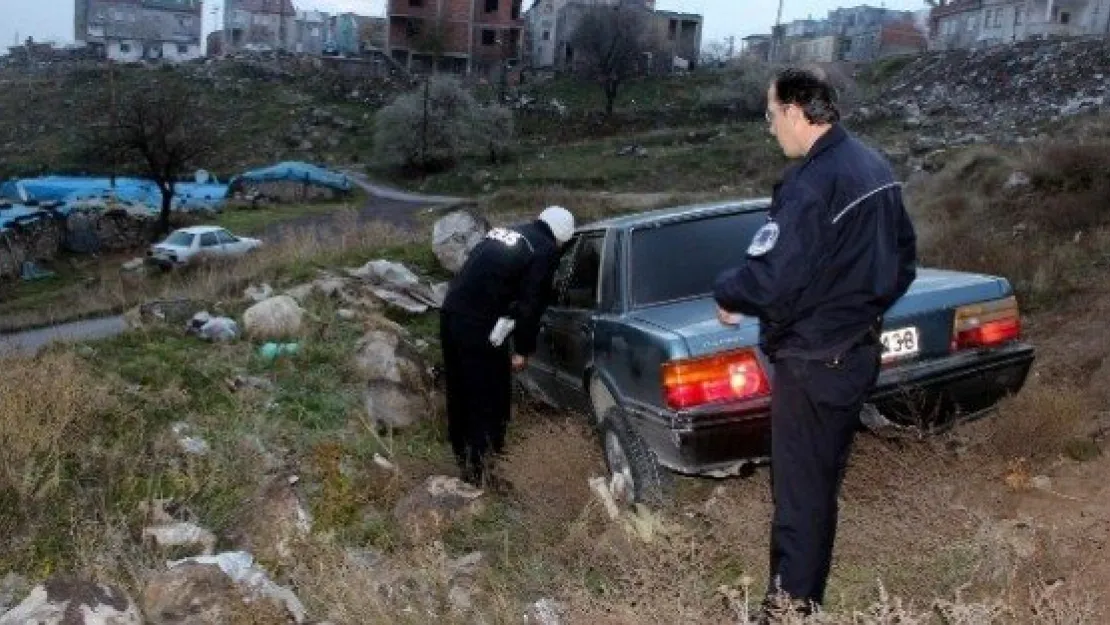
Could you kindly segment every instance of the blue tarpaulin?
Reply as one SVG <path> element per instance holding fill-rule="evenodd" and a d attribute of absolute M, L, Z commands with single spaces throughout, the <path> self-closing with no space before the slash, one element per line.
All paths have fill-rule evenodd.
<path fill-rule="evenodd" d="M 61 202 L 63 205 L 57 209 L 64 214 L 68 213 L 73 203 L 86 200 L 105 199 L 113 195 L 120 201 L 149 206 L 156 213 L 161 205 L 161 192 L 154 182 L 142 179 L 117 177 L 114 190 L 110 178 L 93 178 L 54 176 L 36 178 L 9 181 L 0 186 L 0 196 L 15 201 Z M 173 206 L 174 210 L 213 210 L 223 203 L 227 195 L 227 185 L 213 184 L 201 184 L 180 182 L 176 184 Z"/>
<path fill-rule="evenodd" d="M 229 184 L 233 187 L 242 182 L 255 183 L 278 181 L 301 182 L 346 191 L 351 190 L 351 182 L 346 175 L 307 163 L 294 161 L 286 161 L 267 167 L 245 172 L 232 178 Z"/>

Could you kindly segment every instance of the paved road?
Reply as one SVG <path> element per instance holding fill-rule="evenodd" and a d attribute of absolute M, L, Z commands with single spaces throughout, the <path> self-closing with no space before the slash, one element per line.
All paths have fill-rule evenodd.
<path fill-rule="evenodd" d="M 114 336 L 125 331 L 125 323 L 122 316 L 112 316 L 68 323 L 37 329 L 24 331 L 0 336 L 0 357 L 19 355 L 32 355 L 50 343 L 56 341 L 89 340 Z"/>
<path fill-rule="evenodd" d="M 415 224 L 415 215 L 422 211 L 459 202 L 461 198 L 415 195 L 374 184 L 357 172 L 345 171 L 368 195 L 367 201 L 359 213 L 360 222 L 381 221 L 404 228 L 412 228 Z M 8 334 L 0 334 L 0 358 L 20 354 L 31 355 L 51 342 L 58 340 L 69 341 L 92 340 L 117 335 L 125 330 L 124 319 L 118 315 L 64 324 Z M 268 238 L 279 238 L 288 227 L 299 228 L 338 229 L 340 222 L 331 214 L 302 217 L 270 226 L 265 233 Z"/>

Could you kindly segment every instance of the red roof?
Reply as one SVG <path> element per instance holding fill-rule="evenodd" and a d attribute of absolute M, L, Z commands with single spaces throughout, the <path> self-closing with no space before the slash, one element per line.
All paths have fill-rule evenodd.
<path fill-rule="evenodd" d="M 925 35 L 912 23 L 897 23 L 884 26 L 880 32 L 880 44 L 919 46 L 924 47 L 927 45 L 927 40 Z"/>

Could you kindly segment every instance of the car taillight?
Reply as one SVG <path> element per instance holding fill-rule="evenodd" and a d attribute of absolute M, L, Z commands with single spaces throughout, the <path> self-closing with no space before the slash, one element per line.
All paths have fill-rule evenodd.
<path fill-rule="evenodd" d="M 997 346 L 1021 337 L 1021 323 L 1018 304 L 1015 297 L 1011 296 L 1004 299 L 959 307 L 956 311 L 952 335 L 951 347 L 953 351 L 964 349 Z"/>
<path fill-rule="evenodd" d="M 683 409 L 711 403 L 749 399 L 769 394 L 769 385 L 765 374 L 754 352 L 747 349 L 700 358 L 678 360 L 665 363 L 662 368 L 663 388 L 667 404 L 674 409 Z"/>

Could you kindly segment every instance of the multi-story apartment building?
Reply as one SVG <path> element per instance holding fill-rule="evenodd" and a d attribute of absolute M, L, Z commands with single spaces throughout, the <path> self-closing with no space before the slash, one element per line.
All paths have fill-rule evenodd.
<path fill-rule="evenodd" d="M 842 60 L 864 62 L 890 55 L 921 52 L 928 47 L 924 27 L 918 28 L 916 13 L 862 5 L 854 7 L 840 8 L 830 11 L 825 19 L 818 20 L 811 18 L 791 22 L 781 25 L 771 38 L 768 55 L 778 60 L 825 62 Z"/>
<path fill-rule="evenodd" d="M 413 71 L 427 72 L 433 69 L 462 74 L 475 73 L 488 76 L 499 74 L 520 61 L 525 22 L 522 15 L 522 0 L 389 0 L 387 8 L 387 50 L 393 60 Z"/>
<path fill-rule="evenodd" d="M 202 56 L 202 0 L 75 0 L 75 39 L 86 44 L 103 56 L 117 61 L 132 62 L 143 60 L 188 61 Z"/>
<path fill-rule="evenodd" d="M 929 15 L 930 46 L 935 49 L 969 48 L 1050 37 L 1101 36 L 1110 35 L 1110 0 L 938 0 Z"/>
<path fill-rule="evenodd" d="M 295 48 L 300 27 L 298 23 L 298 14 L 291 0 L 225 0 L 224 21 L 224 39 L 227 51 L 242 49 L 273 50 L 291 50 Z"/>

